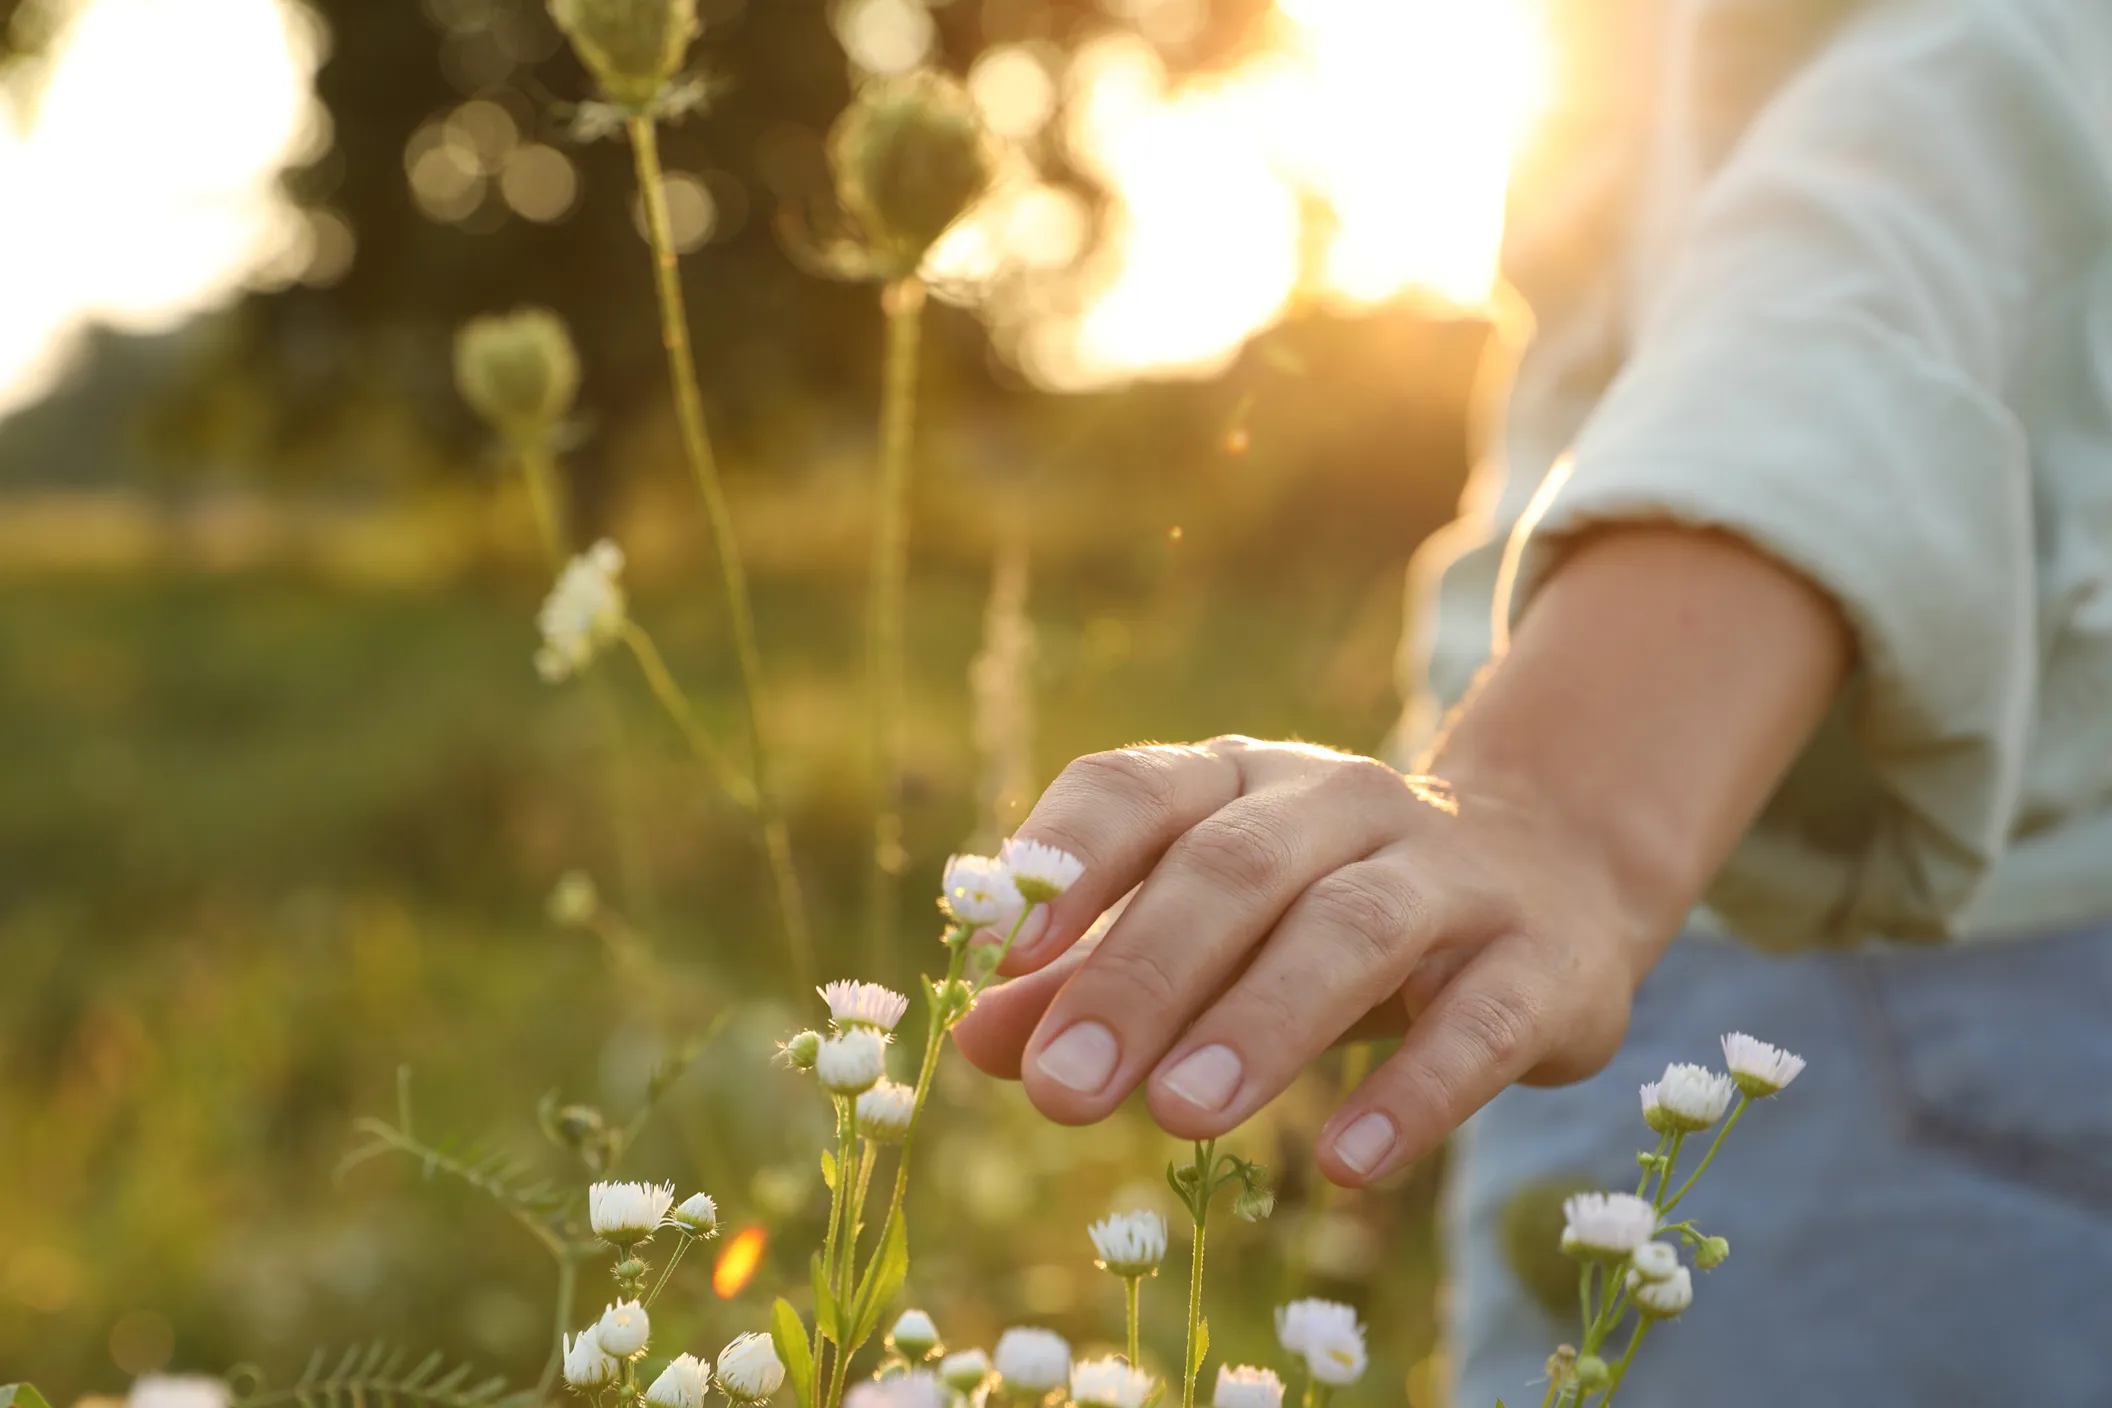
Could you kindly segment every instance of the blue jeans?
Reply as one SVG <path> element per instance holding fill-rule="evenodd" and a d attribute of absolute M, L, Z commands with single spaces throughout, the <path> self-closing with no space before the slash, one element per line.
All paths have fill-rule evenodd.
<path fill-rule="evenodd" d="M 1446 1216 L 1454 1287 L 1452 1338 L 1457 1408 L 1531 1408 L 1543 1399 L 1545 1358 L 1555 1343 L 1579 1339 L 1574 1295 L 1555 1313 L 1532 1298 L 1501 1244 L 1506 1206 L 1523 1183 L 1579 1175 L 1607 1188 L 1634 1188 L 1637 1150 L 1655 1143 L 1641 1121 L 1636 1089 L 1674 1059 L 1721 1066 L 1718 1034 L 1739 1029 L 1807 1056 L 1810 1066 L 1790 1089 L 1750 1110 L 1680 1211 L 1732 1243 L 1727 1264 L 1697 1276 L 1693 1306 L 1683 1318 L 1653 1330 L 1620 1394 L 1619 1408 L 1946 1405 L 2112 1406 L 2112 927 L 1947 949 L 1892 948 L 1773 957 L 1707 938 L 1678 941 L 1639 991 L 1627 1044 L 1605 1073 L 1569 1089 L 1513 1089 L 1494 1101 L 1461 1132 Z"/>

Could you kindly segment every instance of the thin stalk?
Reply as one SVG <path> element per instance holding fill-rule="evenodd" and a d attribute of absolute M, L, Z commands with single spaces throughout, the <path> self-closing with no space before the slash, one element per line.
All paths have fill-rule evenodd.
<path fill-rule="evenodd" d="M 1132 1368 L 1140 1368 L 1140 1277 L 1130 1276 L 1124 1278 L 1128 1362 Z"/>
<path fill-rule="evenodd" d="M 874 849 L 867 923 L 867 964 L 873 972 L 886 972 L 893 944 L 897 883 L 905 863 L 901 794 L 906 704 L 905 609 L 912 453 L 924 285 L 912 275 L 889 285 L 882 296 L 887 322 L 879 477 L 876 493 L 868 627 L 869 746 L 875 797 Z"/>
<path fill-rule="evenodd" d="M 1183 1371 L 1183 1408 L 1194 1408 L 1197 1373 L 1196 1348 L 1200 1326 L 1207 1215 L 1210 1191 L 1209 1176 L 1215 1162 L 1215 1140 L 1195 1142 L 1195 1166 L 1200 1180 L 1193 1213 L 1194 1235 L 1192 1247 L 1187 1326 Z"/>
<path fill-rule="evenodd" d="M 541 543 L 554 564 L 561 566 L 569 555 L 567 526 L 554 456 L 544 441 L 523 439 L 515 442 L 521 469 Z"/>
<path fill-rule="evenodd" d="M 1619 1389 L 1641 1343 L 1653 1324 L 1651 1320 L 1645 1319 L 1640 1321 L 1630 1340 L 1622 1357 L 1612 1369 L 1608 1386 L 1604 1394 L 1600 1399 L 1597 1408 L 1608 1408 Z"/>
<path fill-rule="evenodd" d="M 712 739 L 648 633 L 634 621 L 625 620 L 622 638 L 632 653 L 657 700 L 676 725 L 695 756 L 713 776 L 720 788 L 743 808 L 753 812 L 758 807 L 754 788 Z"/>
<path fill-rule="evenodd" d="M 1652 1154 L 1652 1162 L 1645 1165 L 1634 1194 L 1639 1197 L 1644 1196 L 1658 1167 L 1656 1160 L 1663 1158 L 1666 1154 L 1668 1142 L 1671 1136 L 1662 1134 Z"/>
<path fill-rule="evenodd" d="M 1669 1201 L 1665 1202 L 1660 1209 L 1661 1215 L 1672 1211 L 1706 1170 L 1729 1134 L 1751 1102 L 1742 1093 L 1739 1102 L 1721 1127 L 1704 1158 Z"/>
<path fill-rule="evenodd" d="M 649 1308 L 660 1292 L 666 1285 L 691 1244 L 698 1239 L 685 1231 L 680 1237 L 674 1251 L 657 1279 L 642 1301 L 642 1305 Z"/>
<path fill-rule="evenodd" d="M 848 1160 L 853 1117 L 850 1102 L 842 1097 L 833 1097 L 837 1110 L 837 1149 L 831 1191 L 831 1202 L 822 1255 L 823 1275 L 832 1286 L 842 1209 L 846 1198 L 846 1164 Z M 814 1336 L 814 1353 L 818 1364 L 824 1347 L 821 1316 L 817 1307 Z M 841 1332 L 841 1307 L 839 1303 L 837 1318 Z"/>
<path fill-rule="evenodd" d="M 557 1257 L 558 1273 L 554 1315 L 554 1343 L 552 1355 L 537 1385 L 536 1393 L 539 1400 L 546 1396 L 554 1386 L 562 1367 L 567 1332 L 571 1324 L 577 1277 L 577 1260 L 567 1251 Z"/>
<path fill-rule="evenodd" d="M 719 563 L 746 706 L 752 774 L 760 823 L 792 962 L 794 981 L 802 991 L 814 984 L 814 958 L 805 909 L 791 861 L 789 835 L 775 791 L 764 709 L 765 691 L 746 574 L 706 428 L 653 119 L 634 114 L 627 123 L 652 248 L 663 339 L 684 452 L 702 496 Z"/>

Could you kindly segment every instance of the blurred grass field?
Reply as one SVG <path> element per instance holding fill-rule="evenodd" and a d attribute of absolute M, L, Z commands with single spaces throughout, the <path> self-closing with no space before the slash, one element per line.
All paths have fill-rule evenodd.
<path fill-rule="evenodd" d="M 29 544 L 0 567 L 0 953 L 0 1138 L 0 1378 L 35 1377 L 57 1403 L 121 1390 L 133 1373 L 259 1362 L 283 1383 L 316 1345 L 389 1337 L 533 1380 L 548 1342 L 548 1268 L 536 1246 L 474 1193 L 384 1162 L 332 1179 L 356 1115 L 392 1111 L 399 1065 L 412 1069 L 419 1133 L 469 1135 L 547 1159 L 532 1113 L 546 1090 L 627 1110 L 659 1050 L 607 1040 L 621 981 L 591 938 L 545 920 L 542 900 L 565 869 L 584 867 L 658 955 L 668 1042 L 711 1032 L 704 1054 L 657 1114 L 633 1169 L 713 1191 L 733 1225 L 765 1224 L 774 1251 L 750 1288 L 721 1301 L 689 1264 L 672 1301 L 678 1332 L 705 1341 L 758 1325 L 769 1293 L 799 1281 L 820 1220 L 820 1102 L 765 1063 L 774 1042 L 816 1013 L 793 1001 L 752 845 L 621 659 L 609 661 L 645 866 L 627 878 L 611 837 L 609 770 L 591 689 L 544 687 L 529 666 L 542 576 L 505 477 L 464 474 L 453 488 L 319 509 L 287 495 L 119 497 L 93 509 L 0 498 L 0 540 Z M 736 473 L 737 511 L 750 546 L 802 874 L 825 946 L 824 973 L 909 979 L 926 954 L 938 864 L 978 827 L 967 687 L 999 536 L 1016 533 L 1031 561 L 1033 770 L 1041 781 L 1084 750 L 1234 731 L 1374 748 L 1393 717 L 1401 565 L 1457 492 L 1460 409 L 1478 333 L 1402 320 L 1338 340 L 1355 376 L 1294 381 L 1267 394 L 1227 448 L 1227 390 L 1142 391 L 938 434 L 921 471 L 912 586 L 912 772 L 902 954 L 884 975 L 859 967 L 854 933 L 868 829 L 859 759 L 864 465 L 855 444 L 795 475 Z M 961 1344 L 1028 1317 L 1094 1342 L 1120 1333 L 1119 1288 L 1091 1266 L 1084 1225 L 1125 1197 L 1160 1198 L 1169 1143 L 1136 1114 L 1091 1131 L 1057 1130 L 953 1059 L 913 1221 L 912 1293 Z M 1219 1347 L 1268 1343 L 1267 1307 L 1292 1283 L 1350 1295 L 1375 1324 L 1374 1402 L 1431 1377 L 1431 1172 L 1383 1194 L 1332 1201 L 1314 1188 L 1303 1147 L 1333 1076 L 1326 1068 L 1235 1144 L 1283 1173 L 1283 1207 L 1271 1224 L 1214 1231 L 1210 1307 Z M 657 418 L 645 416 L 607 452 L 636 472 L 591 494 L 593 522 L 632 550 L 634 607 L 716 725 L 732 728 L 738 704 L 700 532 Z M 1147 1290 L 1147 1335 L 1162 1362 L 1177 1358 L 1179 1277 Z M 1386 383 L 1415 359 L 1439 372 L 1407 408 Z M 113 501 L 134 546 L 112 549 L 85 525 L 113 521 Z"/>

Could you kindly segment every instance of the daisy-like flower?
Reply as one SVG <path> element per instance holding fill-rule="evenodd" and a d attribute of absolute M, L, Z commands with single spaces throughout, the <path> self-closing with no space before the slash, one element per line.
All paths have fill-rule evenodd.
<path fill-rule="evenodd" d="M 1750 1098 L 1763 1098 L 1774 1095 L 1791 1083 L 1805 1069 L 1806 1061 L 1799 1056 L 1743 1033 L 1733 1032 L 1720 1038 L 1731 1080 Z"/>
<path fill-rule="evenodd" d="M 984 1383 L 993 1371 L 990 1355 L 979 1347 L 945 1356 L 939 1364 L 938 1376 L 947 1386 L 964 1395 L 970 1394 Z"/>
<path fill-rule="evenodd" d="M 925 1359 L 939 1346 L 939 1333 L 931 1317 L 921 1309 L 912 1308 L 903 1311 L 888 1334 L 888 1342 L 902 1355 L 913 1362 Z"/>
<path fill-rule="evenodd" d="M 844 1408 L 944 1408 L 947 1395 L 939 1380 L 928 1370 L 918 1369 L 860 1382 L 846 1392 L 843 1400 Z"/>
<path fill-rule="evenodd" d="M 614 1384 L 621 1375 L 621 1361 L 602 1347 L 597 1334 L 597 1327 L 591 1327 L 564 1342 L 563 1376 L 568 1385 L 578 1389 L 592 1391 Z"/>
<path fill-rule="evenodd" d="M 1010 873 L 1001 860 L 977 855 L 955 855 L 948 859 L 942 883 L 941 906 L 955 922 L 974 930 L 989 928 L 1008 932 L 1020 915 L 1021 902 Z"/>
<path fill-rule="evenodd" d="M 608 1306 L 592 1332 L 603 1350 L 619 1359 L 628 1359 L 644 1351 L 648 1342 L 650 1327 L 649 1317 L 641 1304 L 635 1301 L 624 1301 Z"/>
<path fill-rule="evenodd" d="M 1654 1131 L 1662 1134 L 1695 1133 L 1711 1127 L 1723 1116 L 1737 1090 L 1730 1077 L 1691 1063 L 1669 1064 L 1660 1079 L 1639 1088 L 1645 1120 Z"/>
<path fill-rule="evenodd" d="M 1070 1370 L 1070 1393 L 1073 1402 L 1083 1408 L 1141 1408 L 1153 1385 L 1153 1377 L 1133 1367 L 1119 1356 L 1110 1356 L 1098 1359 L 1078 1361 Z"/>
<path fill-rule="evenodd" d="M 1660 1280 L 1645 1280 L 1633 1271 L 1629 1273 L 1626 1282 L 1633 1304 L 1642 1315 L 1654 1319 L 1673 1319 L 1691 1306 L 1693 1295 L 1691 1271 L 1680 1265 L 1670 1276 Z"/>
<path fill-rule="evenodd" d="M 665 1220 L 673 1199 L 673 1185 L 638 1182 L 596 1182 L 589 1189 L 589 1222 L 596 1235 L 614 1245 L 625 1246 L 648 1239 Z"/>
<path fill-rule="evenodd" d="M 1134 1278 L 1155 1273 L 1166 1253 L 1168 1234 L 1166 1221 L 1156 1212 L 1140 1210 L 1115 1214 L 1091 1225 L 1088 1230 L 1102 1267 L 1119 1277 Z"/>
<path fill-rule="evenodd" d="M 1672 1276 L 1680 1268 L 1676 1249 L 1668 1243 L 1653 1240 L 1644 1243 L 1631 1253 L 1630 1260 L 1634 1271 L 1645 1281 L 1662 1281 Z"/>
<path fill-rule="evenodd" d="M 1066 1384 L 1071 1366 L 1068 1342 L 1049 1330 L 1031 1327 L 1014 1327 L 1003 1332 L 997 1344 L 994 1359 L 995 1370 L 1008 1389 L 1030 1394 L 1045 1394 Z"/>
<path fill-rule="evenodd" d="M 728 1397 L 738 1402 L 751 1403 L 769 1398 L 782 1384 L 786 1371 L 768 1335 L 750 1332 L 736 1337 L 720 1351 L 716 1363 L 718 1383 Z"/>
<path fill-rule="evenodd" d="M 718 1217 L 715 1200 L 704 1192 L 693 1193 L 672 1211 L 671 1220 L 694 1236 L 707 1239 L 717 1232 Z"/>
<path fill-rule="evenodd" d="M 821 1041 L 816 1053 L 815 1072 L 823 1087 L 835 1095 L 855 1096 L 873 1088 L 885 1075 L 885 1037 L 869 1027 L 854 1027 Z"/>
<path fill-rule="evenodd" d="M 856 1133 L 877 1143 L 901 1142 L 908 1133 L 915 1111 L 915 1092 L 912 1087 L 883 1078 L 856 1099 L 854 1114 Z"/>
<path fill-rule="evenodd" d="M 133 1380 L 124 1401 L 126 1408 L 226 1408 L 231 1399 L 226 1381 L 208 1375 L 188 1374 L 144 1374 Z"/>
<path fill-rule="evenodd" d="M 1049 902 L 1068 890 L 1084 872 L 1084 862 L 1051 845 L 1017 838 L 1004 842 L 999 858 L 1009 871 L 1018 895 L 1030 906 Z"/>
<path fill-rule="evenodd" d="M 1280 1377 L 1269 1369 L 1250 1366 L 1221 1365 L 1213 1398 L 1213 1408 L 1281 1408 L 1285 1387 Z"/>
<path fill-rule="evenodd" d="M 1314 1380 L 1333 1386 L 1349 1385 L 1361 1377 L 1368 1362 L 1363 1330 L 1352 1306 L 1311 1297 L 1286 1304 L 1275 1311 L 1279 1339 L 1285 1349 L 1302 1360 Z"/>
<path fill-rule="evenodd" d="M 1625 1258 L 1654 1236 L 1658 1223 L 1656 1208 L 1646 1199 L 1622 1192 L 1596 1193 L 1575 1194 L 1562 1203 L 1566 1223 L 1562 1249 L 1576 1255 Z"/>
<path fill-rule="evenodd" d="M 539 611 L 538 624 L 543 640 L 535 661 L 539 674 L 550 683 L 561 682 L 586 667 L 598 652 L 621 636 L 626 620 L 626 599 L 618 578 L 626 560 L 621 549 L 606 538 L 567 563 Z"/>
<path fill-rule="evenodd" d="M 817 990 L 830 1008 L 831 1018 L 839 1028 L 861 1025 L 875 1028 L 884 1033 L 892 1033 L 909 1007 L 909 999 L 879 984 L 840 979 Z"/>
<path fill-rule="evenodd" d="M 712 1373 L 709 1365 L 690 1354 L 682 1354 L 673 1359 L 645 1391 L 644 1398 L 649 1408 L 703 1408 L 712 1383 Z"/>

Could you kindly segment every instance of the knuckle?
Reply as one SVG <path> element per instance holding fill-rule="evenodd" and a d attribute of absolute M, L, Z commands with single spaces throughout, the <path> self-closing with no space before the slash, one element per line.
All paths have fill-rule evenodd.
<path fill-rule="evenodd" d="M 1071 791 L 1098 800 L 1113 796 L 1152 816 L 1162 814 L 1172 809 L 1177 785 L 1169 761 L 1151 748 L 1130 747 L 1086 755 L 1066 766 L 1063 776 Z"/>
<path fill-rule="evenodd" d="M 1448 1014 L 1448 1022 L 1463 1045 L 1468 1064 L 1512 1075 L 1531 1063 L 1526 1058 L 1539 1025 L 1539 1007 L 1530 994 L 1515 985 L 1496 988 L 1473 987 L 1457 994 Z"/>
<path fill-rule="evenodd" d="M 1124 999 L 1147 1011 L 1165 1010 L 1182 994 L 1179 977 L 1165 957 L 1144 945 L 1128 945 L 1119 950 L 1102 952 L 1097 959 L 1108 987 L 1123 994 Z"/>
<path fill-rule="evenodd" d="M 1212 881 L 1234 890 L 1270 889 L 1284 877 L 1294 863 L 1297 848 L 1280 824 L 1267 818 L 1267 813 L 1254 809 L 1226 809 L 1197 825 L 1185 838 L 1182 849 L 1187 863 Z"/>
<path fill-rule="evenodd" d="M 1319 926 L 1356 945 L 1366 958 L 1380 962 L 1400 951 L 1400 941 L 1418 928 L 1426 903 L 1411 883 L 1383 866 L 1371 865 L 1346 868 L 1320 879 L 1307 892 L 1305 900 L 1310 916 Z"/>

